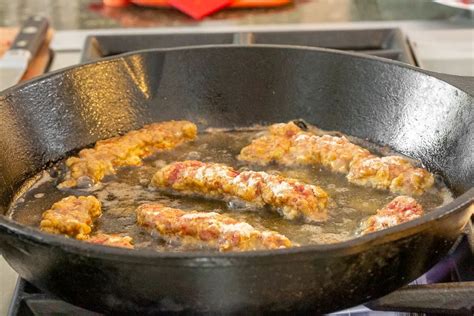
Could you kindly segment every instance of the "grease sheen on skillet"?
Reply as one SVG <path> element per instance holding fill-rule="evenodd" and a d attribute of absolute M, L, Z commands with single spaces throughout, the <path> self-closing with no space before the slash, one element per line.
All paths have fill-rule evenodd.
<path fill-rule="evenodd" d="M 42 213 L 58 200 L 69 195 L 86 195 L 91 194 L 97 197 L 103 204 L 103 216 L 98 219 L 93 232 L 124 233 L 134 238 L 135 248 L 148 248 L 160 251 L 191 251 L 175 245 L 168 244 L 155 237 L 136 225 L 135 209 L 138 205 L 148 202 L 157 202 L 184 209 L 225 212 L 239 220 L 246 221 L 257 228 L 274 230 L 281 233 L 300 245 L 335 243 L 357 237 L 361 221 L 365 219 L 394 198 L 397 194 L 349 184 L 344 175 L 335 173 L 319 166 L 303 167 L 287 167 L 274 165 L 262 166 L 249 165 L 236 159 L 241 149 L 259 134 L 259 127 L 246 130 L 213 130 L 199 134 L 197 140 L 169 151 L 163 151 L 145 160 L 144 166 L 121 168 L 115 176 L 106 178 L 102 183 L 90 190 L 59 190 L 55 187 L 62 180 L 65 162 L 61 162 L 37 177 L 36 183 L 13 203 L 8 216 L 25 225 L 38 227 Z M 302 180 L 308 183 L 319 185 L 327 191 L 331 198 L 328 206 L 329 218 L 326 222 L 315 224 L 306 224 L 299 221 L 288 221 L 271 212 L 252 209 L 247 205 L 232 202 L 214 201 L 190 197 L 178 197 L 159 192 L 149 187 L 149 181 L 157 169 L 168 163 L 188 159 L 223 163 L 239 169 L 263 170 Z M 427 212 L 440 205 L 447 203 L 452 199 L 451 194 L 442 181 L 438 180 L 434 188 L 430 191 L 416 198 Z M 353 142 L 360 144 L 374 152 L 389 154 L 388 150 L 352 137 Z"/>

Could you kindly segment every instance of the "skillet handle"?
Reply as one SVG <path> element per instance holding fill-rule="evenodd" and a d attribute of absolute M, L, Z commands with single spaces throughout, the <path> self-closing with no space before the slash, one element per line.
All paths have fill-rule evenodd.
<path fill-rule="evenodd" d="M 23 50 L 29 53 L 30 58 L 34 57 L 44 40 L 46 36 L 48 30 L 49 24 L 47 19 L 43 17 L 39 16 L 32 16 L 23 24 L 18 34 L 11 45 L 10 50 Z"/>
<path fill-rule="evenodd" d="M 472 96 L 474 96 L 474 77 L 470 76 L 462 76 L 447 74 L 428 71 L 424 70 L 423 72 L 424 72 L 430 75 L 446 82 L 456 87 Z"/>

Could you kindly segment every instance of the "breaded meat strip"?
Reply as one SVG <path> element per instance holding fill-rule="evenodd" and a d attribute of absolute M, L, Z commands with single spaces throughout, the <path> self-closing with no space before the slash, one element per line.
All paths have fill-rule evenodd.
<path fill-rule="evenodd" d="M 290 178 L 269 174 L 265 172 L 247 171 L 239 172 L 228 166 L 215 163 L 206 163 L 198 161 L 184 161 L 170 164 L 159 170 L 153 177 L 151 182 L 152 186 L 162 189 L 169 189 L 173 192 L 194 195 L 198 195 L 209 198 L 232 200 L 238 199 L 259 207 L 267 206 L 277 211 L 285 218 L 291 220 L 301 218 L 308 222 L 323 221 L 327 218 L 326 206 L 328 199 L 327 193 L 317 186 L 306 184 Z"/>
<path fill-rule="evenodd" d="M 268 133 L 260 137 L 253 140 L 251 144 L 242 149 L 238 158 L 240 160 L 254 163 L 260 165 L 266 165 L 275 162 L 288 165 L 297 164 L 304 164 L 305 157 L 298 157 L 302 161 L 293 161 L 293 155 L 288 154 L 293 146 L 295 136 L 299 134 L 306 135 L 310 135 L 310 134 L 302 131 L 297 125 L 292 122 L 286 124 L 281 123 L 269 126 Z"/>
<path fill-rule="evenodd" d="M 241 160 L 263 165 L 273 162 L 286 165 L 322 165 L 336 172 L 347 173 L 352 162 L 370 155 L 369 151 L 361 147 L 351 143 L 344 137 L 339 137 L 327 135 L 321 136 L 317 136 L 309 132 L 303 131 L 293 122 L 270 125 L 268 130 L 268 134 L 256 139 L 249 145 L 243 148 L 238 158 Z"/>
<path fill-rule="evenodd" d="M 258 230 L 249 224 L 215 212 L 206 212 L 188 211 L 167 207 L 161 204 L 143 204 L 136 209 L 137 219 L 138 224 L 153 232 L 157 232 L 159 236 L 167 242 L 180 244 L 186 248 L 198 249 L 202 248 L 209 249 L 215 249 L 222 252 L 229 251 L 244 251 L 266 249 L 275 249 L 292 247 L 291 241 L 286 237 L 274 231 L 264 231 Z"/>
<path fill-rule="evenodd" d="M 115 174 L 116 168 L 124 166 L 138 166 L 142 164 L 142 159 L 147 157 L 158 151 L 163 150 L 171 149 L 185 142 L 195 139 L 197 133 L 197 129 L 196 125 L 188 121 L 168 121 L 148 125 L 138 130 L 131 131 L 122 136 L 114 137 L 109 139 L 98 141 L 93 148 L 81 150 L 77 157 L 72 157 L 66 160 L 66 164 L 68 171 L 65 178 L 65 181 L 60 184 L 58 188 L 70 188 L 78 186 L 83 182 L 95 184 L 101 180 L 107 175 Z"/>
<path fill-rule="evenodd" d="M 126 248 L 132 249 L 134 248 L 133 243 L 132 245 L 133 239 L 129 236 L 124 236 L 117 234 L 111 234 L 99 233 L 92 236 L 88 239 L 86 241 L 90 243 L 108 246 Z"/>
<path fill-rule="evenodd" d="M 389 190 L 395 193 L 414 195 L 421 195 L 434 184 L 434 176 L 424 169 L 414 167 L 409 160 L 399 156 L 390 156 L 382 157 L 370 156 L 355 163 L 351 168 L 347 178 L 350 182 L 355 184 L 373 187 L 379 189 Z"/>
<path fill-rule="evenodd" d="M 51 208 L 42 214 L 42 220 L 40 223 L 40 229 L 43 231 L 54 234 L 63 234 L 81 240 L 87 239 L 92 229 L 93 221 L 102 214 L 100 201 L 93 196 L 83 196 L 77 197 L 73 196 L 69 196 L 53 204 Z"/>
<path fill-rule="evenodd" d="M 376 215 L 370 216 L 363 224 L 362 235 L 377 231 L 403 223 L 422 216 L 424 212 L 422 206 L 413 198 L 406 196 L 398 196 L 383 208 L 378 210 L 377 211 Z"/>
<path fill-rule="evenodd" d="M 252 143 L 241 150 L 239 160 L 265 165 L 273 162 L 285 165 L 322 165 L 335 172 L 346 173 L 348 181 L 355 184 L 377 188 L 403 194 L 418 195 L 423 193 L 433 185 L 434 181 L 433 175 L 424 169 L 415 167 L 408 159 L 398 156 L 378 157 L 372 154 L 368 150 L 350 142 L 347 138 L 327 135 L 319 136 L 301 130 L 295 123 L 291 122 L 286 124 L 281 123 L 270 126 L 267 134 L 252 141 Z"/>

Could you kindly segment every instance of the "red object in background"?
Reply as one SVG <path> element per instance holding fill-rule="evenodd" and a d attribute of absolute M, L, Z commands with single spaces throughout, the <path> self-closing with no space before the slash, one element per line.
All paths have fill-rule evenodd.
<path fill-rule="evenodd" d="M 233 0 L 168 0 L 168 3 L 179 10 L 195 19 L 200 19 L 221 9 L 231 4 Z"/>
<path fill-rule="evenodd" d="M 103 0 L 104 5 L 112 7 L 121 7 L 129 5 L 132 2 L 129 0 Z"/>
<path fill-rule="evenodd" d="M 242 8 L 261 7 L 270 7 L 286 5 L 292 2 L 292 0 L 234 0 L 232 4 L 231 3 L 231 7 L 236 8 Z"/>
<path fill-rule="evenodd" d="M 214 0 L 103 0 L 104 6 L 115 7 L 124 7 L 130 4 L 133 4 L 141 6 L 156 7 L 167 7 L 174 6 L 174 7 L 196 19 L 200 19 L 207 15 L 208 15 L 226 7 L 235 8 L 269 7 L 272 7 L 286 5 L 292 2 L 292 0 L 220 0 L 222 1 Z"/>
<path fill-rule="evenodd" d="M 292 0 L 233 0 L 230 6 L 232 8 L 242 8 L 263 7 L 270 7 L 286 5 L 292 2 Z M 130 2 L 134 4 L 142 6 L 159 7 L 169 7 L 169 0 L 104 0 L 104 5 L 106 1 L 108 2 Z"/>
<path fill-rule="evenodd" d="M 233 0 L 230 6 L 232 8 L 240 8 L 263 7 L 270 7 L 286 5 L 292 2 L 292 0 Z M 121 7 L 126 6 L 129 4 L 135 4 L 140 6 L 161 7 L 169 7 L 169 0 L 103 0 L 104 5 L 108 6 L 117 7 Z"/>

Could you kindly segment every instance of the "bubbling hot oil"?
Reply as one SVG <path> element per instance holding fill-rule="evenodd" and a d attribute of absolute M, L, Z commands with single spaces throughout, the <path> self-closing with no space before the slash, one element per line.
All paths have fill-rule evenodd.
<path fill-rule="evenodd" d="M 93 230 L 108 233 L 124 233 L 134 238 L 135 248 L 148 248 L 160 251 L 184 251 L 179 246 L 167 244 L 136 225 L 135 209 L 141 204 L 151 202 L 159 202 L 169 206 L 186 210 L 215 211 L 228 214 L 239 220 L 245 221 L 258 228 L 274 230 L 285 235 L 292 241 L 301 245 L 334 243 L 357 237 L 358 226 L 366 218 L 397 196 L 389 192 L 356 186 L 347 182 L 345 175 L 334 173 L 319 167 L 297 167 L 291 168 L 274 165 L 264 167 L 248 165 L 235 159 L 243 147 L 259 134 L 254 131 L 211 131 L 202 134 L 193 142 L 184 144 L 173 150 L 161 152 L 145 160 L 144 165 L 139 167 L 129 167 L 120 169 L 115 176 L 104 179 L 103 183 L 92 190 L 76 190 L 60 191 L 56 186 L 61 180 L 61 173 L 57 171 L 65 168 L 63 162 L 42 173 L 36 182 L 12 204 L 9 213 L 11 218 L 24 225 L 39 227 L 42 213 L 59 200 L 70 195 L 95 195 L 102 203 L 103 214 L 96 222 Z M 328 208 L 329 217 L 326 222 L 313 224 L 285 220 L 275 212 L 259 209 L 239 208 L 238 203 L 228 203 L 197 198 L 166 195 L 149 187 L 150 179 L 159 168 L 169 163 L 184 160 L 196 160 L 223 163 L 240 170 L 250 169 L 260 170 L 293 178 L 322 187 L 331 196 Z M 438 181 L 434 189 L 416 199 L 428 211 L 451 200 L 451 194 L 442 182 Z M 359 141 L 372 150 L 381 151 L 372 145 Z"/>

